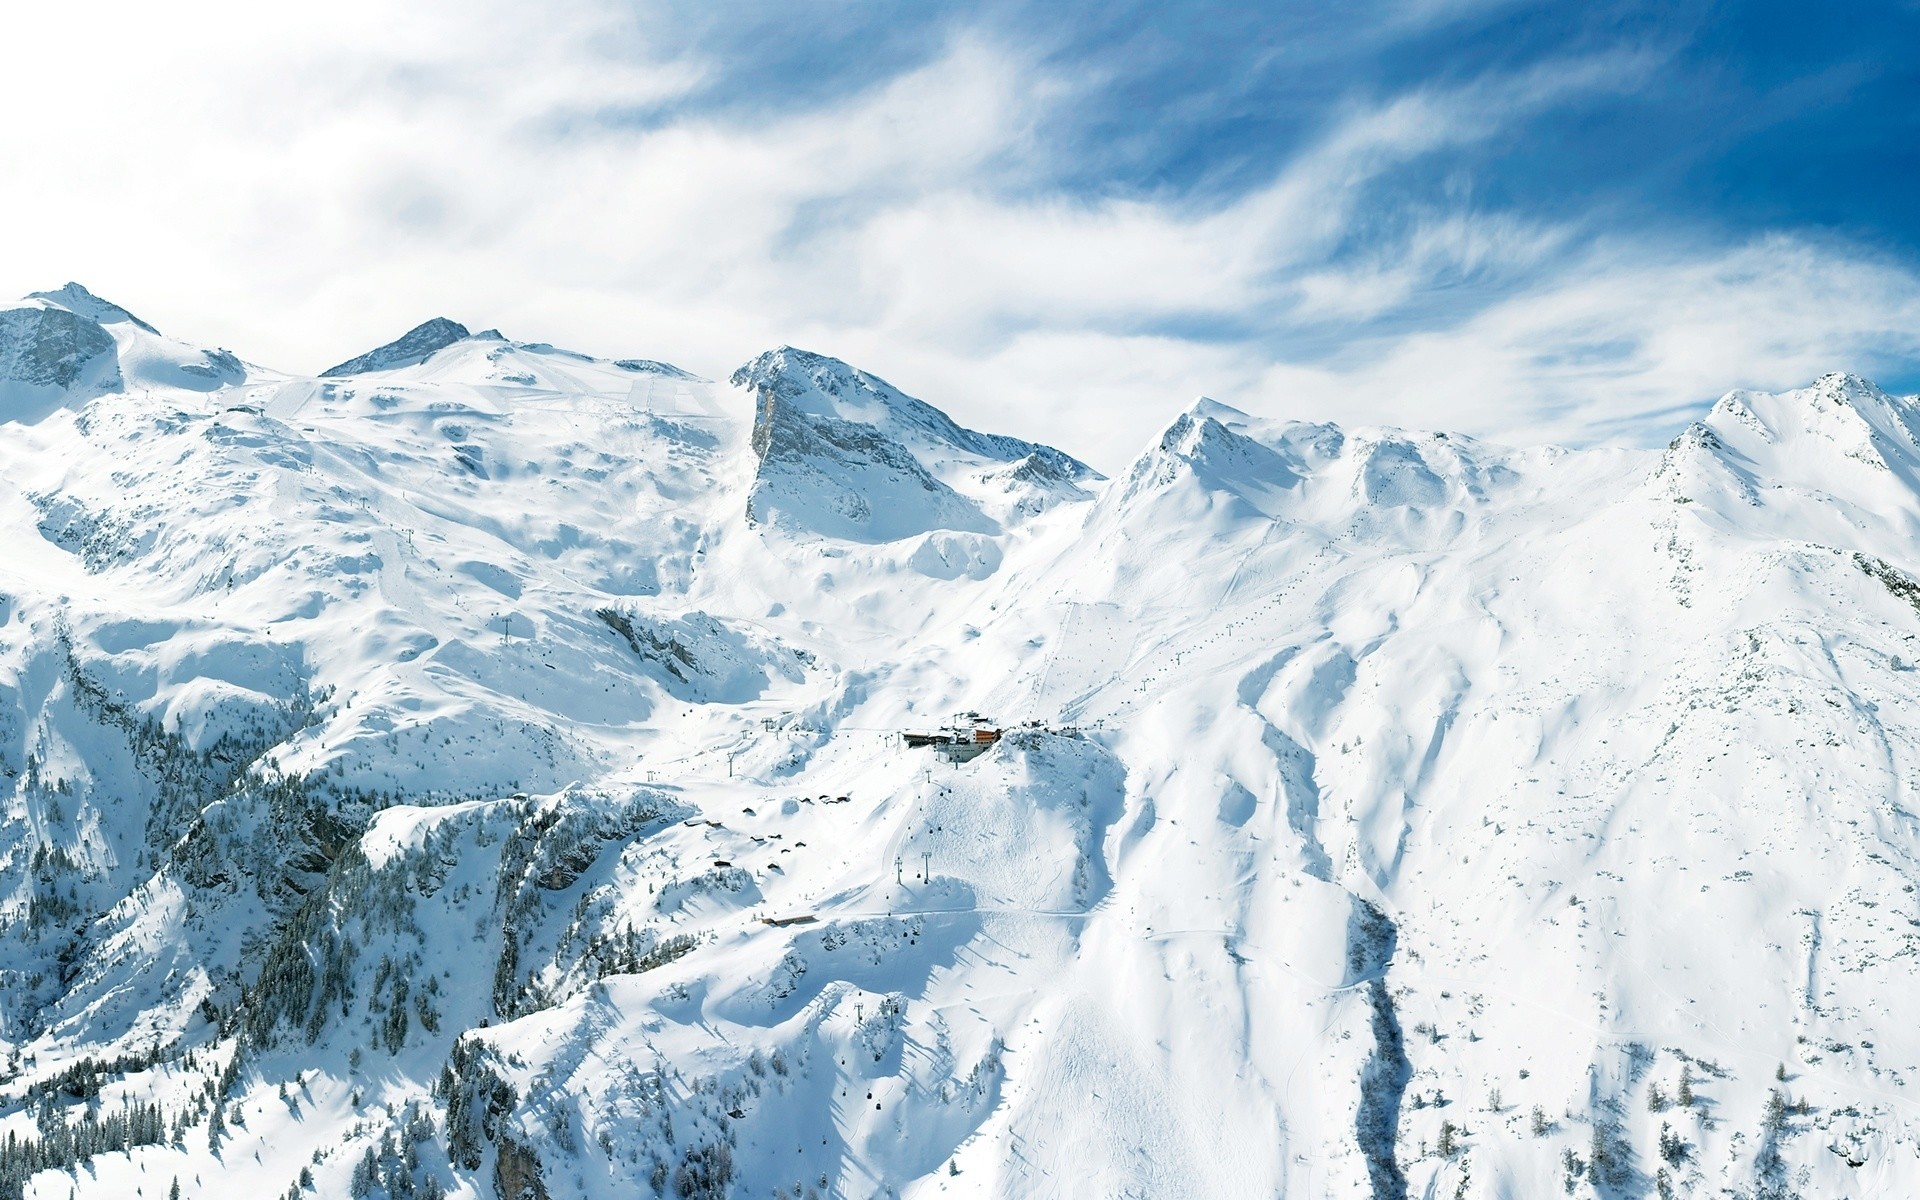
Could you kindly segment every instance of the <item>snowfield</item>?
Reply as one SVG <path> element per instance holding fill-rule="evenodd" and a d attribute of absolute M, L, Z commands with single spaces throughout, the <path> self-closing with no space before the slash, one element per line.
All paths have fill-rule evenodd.
<path fill-rule="evenodd" d="M 1458 435 L 1266 421 L 1203 399 L 1111 480 L 1057 449 L 978 432 L 837 359 L 781 347 L 716 383 L 649 359 L 606 361 L 437 320 L 318 377 L 288 375 L 173 339 L 73 284 L 0 311 L 0 1196 L 672 1198 L 1920 1196 L 1920 799 L 1920 402 L 1841 374 L 1781 395 L 1732 392 L 1663 450 L 1503 448 Z M 1006 733 L 966 762 L 902 743 L 974 712 Z"/>

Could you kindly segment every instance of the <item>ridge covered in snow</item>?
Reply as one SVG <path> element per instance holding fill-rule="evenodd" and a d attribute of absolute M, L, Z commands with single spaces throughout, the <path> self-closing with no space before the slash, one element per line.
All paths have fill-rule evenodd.
<path fill-rule="evenodd" d="M 1061 450 L 975 430 L 839 360 L 782 346 L 716 383 L 652 359 L 603 360 L 438 319 L 318 377 L 279 372 L 175 340 L 73 284 L 0 310 L 0 1133 L 0 1196 L 214 1195 L 447 1197 L 1900 1195 L 1920 1189 L 1920 1034 L 1904 1016 L 1920 942 L 1920 822 L 1907 785 L 1920 768 L 1920 403 L 1843 374 L 1779 395 L 1731 392 L 1662 451 L 1497 446 L 1466 436 L 1271 420 L 1199 400 L 1110 481 Z M 956 723 L 967 752 L 905 745 Z"/>
<path fill-rule="evenodd" d="M 445 318 L 433 318 L 415 327 L 395 340 L 321 372 L 322 379 L 395 369 L 420 363 L 446 347 L 471 336 L 464 326 Z"/>

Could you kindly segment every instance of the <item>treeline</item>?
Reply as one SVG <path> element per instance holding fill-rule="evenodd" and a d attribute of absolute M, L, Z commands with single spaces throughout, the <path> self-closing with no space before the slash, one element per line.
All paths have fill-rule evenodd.
<path fill-rule="evenodd" d="M 356 1163 L 349 1185 L 349 1194 L 356 1200 L 365 1200 L 379 1193 L 389 1200 L 444 1200 L 446 1189 L 437 1176 L 423 1170 L 417 1147 L 434 1139 L 436 1132 L 432 1117 L 410 1104 L 401 1122 L 400 1136 L 390 1129 L 384 1132 L 377 1146 L 368 1146 Z"/>
<path fill-rule="evenodd" d="M 26 1183 L 34 1174 L 46 1170 L 70 1171 L 98 1155 L 129 1151 L 135 1148 L 177 1141 L 191 1122 L 184 1113 L 170 1120 L 160 1104 L 130 1101 L 118 1109 L 104 1113 L 92 1107 L 85 1109 L 78 1121 L 69 1121 L 66 1109 L 44 1102 L 37 1116 L 38 1136 L 23 1136 L 11 1130 L 0 1144 L 0 1200 L 22 1200 Z"/>
<path fill-rule="evenodd" d="M 201 1051 L 156 1046 L 153 1051 L 104 1059 L 83 1059 L 27 1088 L 24 1099 L 34 1108 L 35 1135 L 10 1131 L 0 1145 L 0 1200 L 20 1200 L 27 1180 L 42 1170 L 72 1171 L 98 1155 L 129 1151 L 138 1147 L 170 1144 L 183 1147 L 186 1131 L 206 1123 L 210 1142 L 215 1143 L 226 1133 L 222 1107 L 238 1085 L 242 1062 L 237 1049 L 217 1070 Z M 99 1104 L 104 1085 L 150 1070 L 165 1062 L 200 1078 L 200 1084 L 184 1089 L 185 1099 L 178 1107 L 131 1099 L 110 1110 Z M 68 1099 L 85 1102 L 69 1106 Z"/>

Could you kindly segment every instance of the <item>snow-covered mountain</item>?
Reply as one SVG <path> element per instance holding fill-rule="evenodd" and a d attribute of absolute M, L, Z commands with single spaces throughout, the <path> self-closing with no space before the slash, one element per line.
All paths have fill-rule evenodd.
<path fill-rule="evenodd" d="M 1840 374 L 1781 396 L 1732 392 L 1663 451 L 1501 448 L 1456 435 L 1268 421 L 1201 400 L 1111 481 L 1059 450 L 975 431 L 846 363 L 784 347 L 753 358 L 724 385 L 649 359 L 602 360 L 437 320 L 314 378 L 176 341 L 74 284 L 0 310 L 0 1152 L 0 1195 L 622 1196 L 1888 1196 L 1920 1193 L 1920 1032 L 1908 1018 L 1919 950 L 1920 402 Z M 902 744 L 964 715 L 1006 731 L 964 762 Z"/>

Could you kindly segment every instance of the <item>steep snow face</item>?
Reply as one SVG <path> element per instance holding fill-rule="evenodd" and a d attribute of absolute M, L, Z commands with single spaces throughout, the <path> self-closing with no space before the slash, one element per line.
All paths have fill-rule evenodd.
<path fill-rule="evenodd" d="M 1920 915 L 1920 825 L 1904 783 L 1920 771 L 1914 402 L 1840 375 L 1779 397 L 1735 392 L 1663 452 L 1508 449 L 1453 435 L 1271 421 L 1199 401 L 1110 483 L 1056 450 L 975 432 L 846 364 L 784 348 L 752 360 L 727 387 L 648 359 L 604 360 L 486 332 L 322 380 L 213 361 L 71 287 L 13 308 L 106 337 L 35 417 L 0 433 L 0 1094 L 1 1196 L 263 1193 L 496 1196 L 1906 1195 L 1920 1189 L 1920 1037 L 1904 1017 Z M 957 765 L 898 740 L 972 710 L 1007 726 L 990 751 Z"/>
<path fill-rule="evenodd" d="M 1085 498 L 1075 482 L 1094 476 L 1090 468 L 1053 448 L 964 429 L 936 409 L 838 360 L 785 347 L 757 357 L 733 374 L 733 385 L 754 395 L 753 449 L 760 463 L 748 501 L 748 520 L 766 522 L 788 531 L 859 542 L 892 542 L 937 530 L 984 534 L 997 533 L 1000 520 L 1017 519 L 1044 510 L 1060 497 Z"/>

